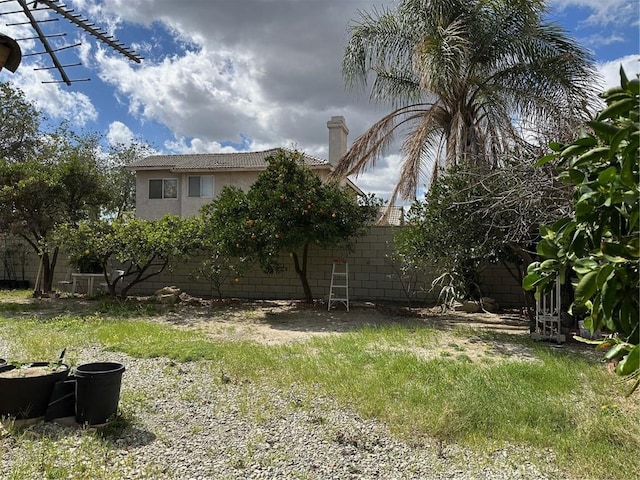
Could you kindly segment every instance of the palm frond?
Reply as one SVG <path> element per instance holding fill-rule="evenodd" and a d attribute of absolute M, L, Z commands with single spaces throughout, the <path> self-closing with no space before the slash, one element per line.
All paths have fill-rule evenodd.
<path fill-rule="evenodd" d="M 428 111 L 432 104 L 416 104 L 397 109 L 380 119 L 353 143 L 348 152 L 341 158 L 331 174 L 331 178 L 342 178 L 346 176 L 359 174 L 367 168 L 375 166 L 376 161 L 394 139 L 396 131 L 403 128 L 407 122 L 412 122 L 416 116 Z"/>
<path fill-rule="evenodd" d="M 396 8 L 359 12 L 360 19 L 350 26 L 350 37 L 343 59 L 343 74 L 348 87 L 372 85 L 369 98 L 374 102 L 388 101 L 394 109 L 357 140 L 335 170 L 335 176 L 356 174 L 375 164 L 375 159 L 390 146 L 395 134 L 404 129 L 410 130 L 402 146 L 404 166 L 391 198 L 410 198 L 419 186 L 420 179 L 426 172 L 434 178 L 442 161 L 445 168 L 467 163 L 486 171 L 500 167 L 506 154 L 516 148 L 527 151 L 548 140 L 550 134 L 560 135 L 593 114 L 596 107 L 598 86 L 594 80 L 597 76 L 592 56 L 556 25 L 545 22 L 546 0 L 400 0 Z"/>

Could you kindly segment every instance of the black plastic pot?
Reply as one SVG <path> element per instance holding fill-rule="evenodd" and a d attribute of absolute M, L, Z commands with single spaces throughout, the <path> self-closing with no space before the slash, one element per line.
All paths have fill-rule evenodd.
<path fill-rule="evenodd" d="M 116 362 L 98 362 L 78 366 L 75 371 L 76 386 L 75 397 L 75 406 L 76 422 L 81 424 L 96 425 L 104 424 L 116 414 L 119 401 L 122 376 L 125 370 L 124 365 Z"/>
<path fill-rule="evenodd" d="M 45 415 L 45 421 L 51 421 L 55 419 L 66 417 L 73 417 L 75 414 L 75 396 L 76 382 L 75 377 L 69 376 L 66 380 L 57 382 L 54 386 L 48 406 Z"/>
<path fill-rule="evenodd" d="M 69 373 L 69 365 L 63 364 L 61 370 L 43 375 L 27 377 L 9 378 L 0 378 L 0 416 L 9 416 L 18 419 L 25 419 L 36 418 L 44 416 L 48 406 L 54 386 L 57 382 L 65 379 Z M 15 365 L 0 366 L 0 373 L 15 369 Z M 50 362 L 33 362 L 31 367 L 42 367 L 50 365 Z"/>

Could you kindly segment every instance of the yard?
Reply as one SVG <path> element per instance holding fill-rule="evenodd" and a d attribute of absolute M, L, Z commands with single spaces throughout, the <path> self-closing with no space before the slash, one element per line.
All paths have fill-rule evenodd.
<path fill-rule="evenodd" d="M 632 478 L 640 469 L 640 414 L 637 395 L 626 399 L 623 387 L 589 347 L 573 343 L 561 346 L 530 341 L 527 324 L 516 314 L 442 314 L 436 308 L 408 311 L 385 305 L 357 304 L 349 311 L 282 301 L 210 303 L 197 299 L 176 306 L 160 305 L 139 298 L 120 305 L 108 299 L 85 300 L 80 298 L 31 299 L 30 292 L 0 292 L 0 357 L 13 361 L 53 360 L 67 347 L 66 360 L 73 365 L 111 359 L 125 364 L 119 416 L 101 430 L 47 423 L 19 427 L 5 421 L 0 434 L 0 478 L 148 479 L 165 478 L 233 479 L 248 478 L 352 479 L 495 478 L 595 478 Z"/>

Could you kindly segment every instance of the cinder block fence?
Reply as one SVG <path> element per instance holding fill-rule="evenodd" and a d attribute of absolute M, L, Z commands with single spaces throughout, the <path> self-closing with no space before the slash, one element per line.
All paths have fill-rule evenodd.
<path fill-rule="evenodd" d="M 403 227 L 373 226 L 367 236 L 356 239 L 353 253 L 342 249 L 323 250 L 315 248 L 310 249 L 307 270 L 307 276 L 314 298 L 327 300 L 330 286 L 333 258 L 347 259 L 349 265 L 349 296 L 352 301 L 379 301 L 406 302 L 407 298 L 396 270 L 388 257 L 393 251 L 393 229 Z M 299 279 L 294 270 L 293 260 L 286 255 L 281 259 L 286 266 L 285 270 L 271 275 L 254 268 L 236 283 L 230 283 L 222 288 L 225 297 L 256 299 L 303 299 L 303 290 Z M 196 280 L 192 274 L 201 259 L 193 259 L 189 262 L 179 264 L 171 271 L 150 279 L 134 288 L 130 294 L 148 295 L 165 286 L 176 286 L 191 295 L 209 297 L 212 293 L 210 286 L 206 280 Z M 504 307 L 514 307 L 524 305 L 524 300 L 521 287 L 501 265 L 488 265 L 481 275 L 482 287 L 486 295 L 494 298 Z M 434 275 L 425 271 L 420 280 L 421 287 L 415 299 L 424 302 L 436 302 L 438 291 L 428 291 Z M 38 261 L 36 253 L 29 253 L 24 264 L 24 277 L 33 285 L 37 275 Z M 63 280 L 68 269 L 65 254 L 60 253 L 54 281 Z"/>

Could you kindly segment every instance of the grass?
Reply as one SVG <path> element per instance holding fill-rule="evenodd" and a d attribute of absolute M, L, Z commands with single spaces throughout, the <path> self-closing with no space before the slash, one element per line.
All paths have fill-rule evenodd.
<path fill-rule="evenodd" d="M 35 316 L 17 319 L 0 313 L 0 334 L 24 352 L 25 358 L 13 359 L 21 361 L 56 358 L 62 347 L 72 352 L 83 345 L 98 343 L 109 349 L 137 357 L 166 357 L 178 362 L 207 360 L 215 377 L 265 383 L 286 389 L 294 383 L 307 392 L 310 397 L 318 393 L 331 397 L 365 417 L 374 417 L 387 423 L 396 434 L 413 440 L 426 436 L 442 442 L 459 442 L 481 451 L 489 451 L 507 443 L 522 445 L 538 452 L 551 449 L 560 467 L 572 478 L 605 478 L 611 472 L 639 472 L 640 426 L 637 398 L 624 398 L 623 389 L 598 361 L 584 355 L 556 349 L 517 335 L 481 333 L 482 341 L 506 343 L 516 350 L 526 349 L 532 358 L 527 361 L 510 358 L 504 361 L 473 362 L 465 345 L 471 338 L 477 340 L 479 332 L 467 329 L 454 330 L 455 341 L 440 345 L 441 332 L 435 328 L 388 326 L 377 328 L 369 327 L 339 336 L 321 337 L 293 345 L 266 346 L 248 342 L 213 341 L 201 333 L 145 320 L 138 307 L 124 306 L 113 317 L 94 313 L 82 316 L 62 315 L 45 319 Z M 144 409 L 147 400 L 144 394 L 124 391 L 121 404 Z M 110 448 L 105 438 L 82 439 L 78 448 L 103 452 Z M 57 443 L 60 439 L 40 439 L 39 462 L 47 462 L 49 442 Z M 416 347 L 435 351 L 433 356 L 416 355 Z M 34 440 L 22 438 L 18 433 L 17 440 L 32 449 Z M 53 469 L 45 478 L 60 478 Z M 185 391 L 185 399 L 196 393 Z M 249 413 L 252 405 L 242 405 Z M 114 473 L 109 468 L 102 466 L 103 471 Z"/>

